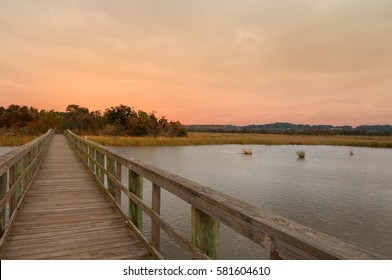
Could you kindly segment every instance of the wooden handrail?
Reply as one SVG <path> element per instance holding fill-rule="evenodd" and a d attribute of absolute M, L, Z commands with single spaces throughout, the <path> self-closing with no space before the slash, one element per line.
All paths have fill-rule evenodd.
<path fill-rule="evenodd" d="M 103 146 L 80 137 L 67 130 L 65 133 L 71 145 L 85 164 L 94 175 L 98 183 L 106 192 L 118 209 L 121 210 L 119 195 L 120 191 L 130 199 L 129 213 L 122 213 L 128 223 L 141 232 L 141 211 L 145 212 L 151 219 L 152 223 L 151 227 L 152 237 L 149 243 L 155 252 L 159 252 L 160 229 L 163 230 L 185 250 L 191 253 L 193 258 L 219 258 L 219 223 L 224 224 L 268 250 L 272 259 L 385 259 L 385 257 L 327 235 L 261 209 L 197 183 L 168 172 L 154 166 L 125 158 L 108 150 Z M 187 239 L 165 221 L 160 215 L 160 188 L 163 188 L 191 205 L 192 209 L 192 240 Z M 141 197 L 142 189 L 142 177 L 152 182 L 152 206 L 147 205 Z M 129 184 L 127 188 L 121 181 L 121 166 L 128 168 Z"/>
<path fill-rule="evenodd" d="M 1 237 L 0 242 L 0 248 L 2 248 L 11 228 L 12 224 L 16 217 L 17 211 L 25 196 L 37 172 L 40 165 L 47 146 L 54 133 L 54 130 L 49 130 L 47 133 L 22 146 L 16 148 L 5 154 L 0 157 L 0 233 Z M 6 215 L 6 210 L 8 204 L 8 215 Z"/>

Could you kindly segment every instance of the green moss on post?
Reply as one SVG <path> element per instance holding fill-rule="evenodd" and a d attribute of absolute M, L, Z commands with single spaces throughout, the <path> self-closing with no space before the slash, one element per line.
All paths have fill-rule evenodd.
<path fill-rule="evenodd" d="M 219 259 L 220 229 L 220 222 L 207 214 L 192 206 L 192 242 L 212 259 Z"/>
<path fill-rule="evenodd" d="M 115 161 L 108 157 L 107 158 L 107 169 L 111 175 L 116 176 L 116 174 Z M 115 184 L 111 179 L 107 178 L 108 184 L 108 190 L 111 194 L 114 198 L 115 196 L 116 191 L 115 187 Z"/>
<path fill-rule="evenodd" d="M 32 169 L 30 166 L 28 173 L 27 172 L 27 177 L 28 183 L 30 183 L 32 179 Z M 28 154 L 28 163 L 26 164 L 30 165 L 32 161 L 32 152 L 31 150 Z"/>
<path fill-rule="evenodd" d="M 9 188 L 13 188 L 12 187 L 17 179 L 16 173 L 17 174 L 16 168 L 16 164 L 15 164 L 9 168 Z M 9 218 L 11 217 L 15 209 L 17 204 L 16 197 L 16 190 L 11 196 L 10 201 Z"/>
<path fill-rule="evenodd" d="M 103 168 L 102 168 L 97 165 L 96 166 L 96 176 L 101 183 L 104 184 L 104 175 Z M 104 167 L 104 161 L 105 163 L 104 155 L 98 151 L 96 149 L 96 155 L 95 157 L 97 162 L 103 167 Z"/>
<path fill-rule="evenodd" d="M 143 199 L 143 179 L 140 175 L 130 170 L 129 171 L 128 177 L 129 181 L 128 188 L 130 192 L 131 192 L 141 199 Z M 129 216 L 132 221 L 137 227 L 140 230 L 142 230 L 142 209 L 135 204 L 130 198 L 129 201 Z"/>
<path fill-rule="evenodd" d="M 24 188 L 23 184 L 23 180 L 21 180 L 16 189 L 15 195 L 16 197 L 16 203 L 18 203 L 23 192 L 23 188 Z M 19 178 L 23 172 L 24 167 L 23 164 L 23 159 L 21 159 L 16 165 L 16 178 L 15 180 Z"/>
<path fill-rule="evenodd" d="M 90 157 L 94 158 L 95 152 L 96 151 L 92 148 L 94 147 L 88 146 L 88 152 L 90 156 Z M 94 172 L 94 163 L 93 159 L 89 158 L 89 166 L 90 170 Z"/>

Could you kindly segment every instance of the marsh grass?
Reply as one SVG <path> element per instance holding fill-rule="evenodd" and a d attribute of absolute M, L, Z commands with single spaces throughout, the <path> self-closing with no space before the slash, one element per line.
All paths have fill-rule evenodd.
<path fill-rule="evenodd" d="M 252 134 L 230 133 L 206 133 L 190 132 L 187 137 L 124 137 L 102 136 L 88 136 L 88 139 L 107 146 L 175 146 L 198 145 L 213 145 L 232 144 L 249 145 L 253 144 L 270 145 L 324 145 L 347 146 L 386 148 L 392 148 L 392 136 L 326 136 L 304 135 L 291 135 L 269 134 Z"/>
<path fill-rule="evenodd" d="M 301 150 L 296 152 L 298 156 L 299 159 L 304 159 L 306 154 L 305 151 Z"/>
<path fill-rule="evenodd" d="M 253 153 L 252 149 L 248 148 L 249 149 L 244 149 L 242 150 L 242 154 L 247 155 L 252 155 Z"/>
<path fill-rule="evenodd" d="M 37 137 L 35 136 L 24 136 L 6 135 L 0 135 L 0 146 L 18 146 L 23 145 L 31 141 Z"/>

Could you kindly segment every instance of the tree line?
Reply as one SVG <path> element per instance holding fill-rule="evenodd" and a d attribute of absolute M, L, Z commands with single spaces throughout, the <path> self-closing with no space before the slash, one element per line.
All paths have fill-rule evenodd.
<path fill-rule="evenodd" d="M 186 126 L 187 131 L 192 132 L 209 132 L 232 133 L 249 133 L 272 134 L 311 135 L 383 135 L 387 136 L 392 135 L 392 125 L 363 125 L 355 127 L 349 126 L 315 125 L 301 124 L 283 123 L 279 123 L 257 125 L 238 126 L 232 125 L 190 125 Z"/>
<path fill-rule="evenodd" d="M 43 133 L 50 129 L 54 129 L 58 132 L 69 129 L 81 134 L 94 134 L 132 136 L 174 136 L 181 137 L 187 135 L 185 128 L 179 121 L 169 121 L 164 117 L 157 118 L 155 110 L 150 113 L 140 110 L 136 110 L 131 107 L 122 104 L 118 106 L 108 108 L 103 113 L 100 111 L 91 111 L 87 108 L 74 104 L 68 105 L 65 112 L 58 112 L 54 110 L 38 110 L 32 107 L 16 105 L 12 104 L 8 108 L 0 107 L 0 133 L 21 134 L 34 135 Z"/>

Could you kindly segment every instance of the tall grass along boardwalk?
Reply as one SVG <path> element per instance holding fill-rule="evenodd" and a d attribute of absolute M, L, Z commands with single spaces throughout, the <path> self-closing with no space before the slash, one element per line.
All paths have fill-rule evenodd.
<path fill-rule="evenodd" d="M 267 250 L 271 259 L 379 259 L 384 257 L 267 212 L 249 204 L 153 166 L 119 156 L 96 143 L 80 137 L 69 131 L 65 132 L 68 142 L 63 135 L 55 135 L 50 131 L 44 135 L 0 158 L 1 259 L 161 259 L 160 242 L 161 231 L 163 231 L 194 259 L 219 259 L 220 225 L 222 223 L 254 242 L 254 250 Z M 191 236 L 190 240 L 161 216 L 161 204 L 165 203 L 160 193 L 163 188 L 188 204 L 192 211 Z M 147 203 L 143 198 L 144 179 L 152 182 L 151 203 Z M 143 213 L 150 217 L 150 238 L 142 235 Z"/>

